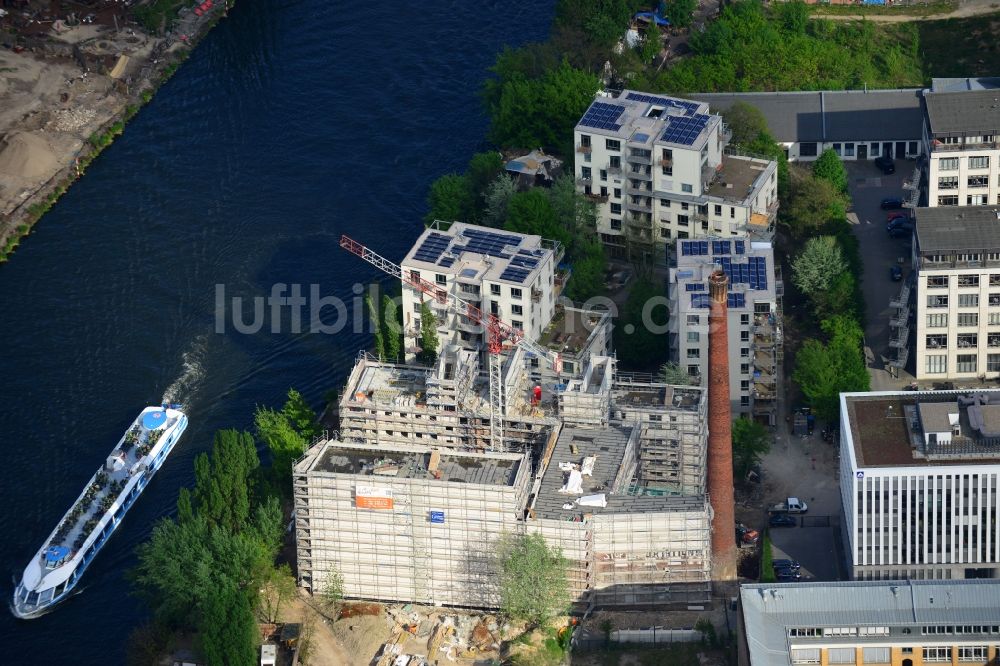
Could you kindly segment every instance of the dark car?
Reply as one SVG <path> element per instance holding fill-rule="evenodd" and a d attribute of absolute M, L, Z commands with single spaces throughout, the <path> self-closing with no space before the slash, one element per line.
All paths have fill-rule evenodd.
<path fill-rule="evenodd" d="M 898 221 L 904 221 L 908 220 L 908 213 L 896 211 L 888 214 L 886 218 L 887 224 L 892 224 Z"/>
<path fill-rule="evenodd" d="M 795 517 L 787 514 L 782 514 L 781 513 L 772 515 L 769 519 L 769 525 L 772 527 L 793 527 L 797 525 L 797 521 Z"/>
<path fill-rule="evenodd" d="M 883 174 L 887 175 L 895 173 L 895 167 L 893 159 L 891 157 L 883 156 L 874 160 L 876 167 L 880 169 Z"/>
<path fill-rule="evenodd" d="M 888 228 L 888 236 L 891 238 L 909 238 L 913 231 L 913 227 L 910 225 L 901 225 Z"/>
<path fill-rule="evenodd" d="M 786 582 L 797 581 L 801 579 L 801 575 L 798 571 L 794 571 L 789 569 L 784 569 L 780 570 L 775 570 L 775 578 L 780 582 Z"/>
<path fill-rule="evenodd" d="M 890 276 L 893 281 L 901 281 L 903 276 L 901 267 L 895 265 L 890 267 Z"/>
<path fill-rule="evenodd" d="M 773 570 L 786 569 L 797 571 L 801 569 L 801 564 L 797 561 L 789 559 L 774 559 L 772 563 Z"/>
<path fill-rule="evenodd" d="M 882 210 L 897 210 L 903 208 L 903 202 L 901 198 L 895 197 L 887 197 L 882 200 L 880 205 Z"/>

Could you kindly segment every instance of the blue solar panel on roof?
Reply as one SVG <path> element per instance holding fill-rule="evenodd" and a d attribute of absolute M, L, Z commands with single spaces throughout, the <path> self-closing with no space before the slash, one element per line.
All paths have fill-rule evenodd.
<path fill-rule="evenodd" d="M 701 283 L 689 283 L 685 285 L 686 292 L 697 292 L 705 290 L 705 285 Z"/>
<path fill-rule="evenodd" d="M 445 257 L 441 259 L 438 263 L 439 266 L 447 268 L 452 266 L 456 260 L 454 258 L 449 256 L 450 257 Z"/>
<path fill-rule="evenodd" d="M 619 130 L 622 126 L 616 122 L 624 112 L 624 107 L 618 105 L 599 102 L 594 102 L 587 111 L 579 123 L 580 125 L 602 129 L 606 129 Z"/>
<path fill-rule="evenodd" d="M 734 241 L 735 247 L 735 254 L 745 254 L 745 241 L 739 240 Z"/>
<path fill-rule="evenodd" d="M 729 293 L 727 297 L 727 303 L 728 307 L 733 308 L 742 308 L 746 306 L 745 299 L 745 294 L 739 293 Z"/>
<path fill-rule="evenodd" d="M 699 106 L 699 103 L 682 100 L 678 100 L 638 93 L 631 92 L 626 95 L 626 99 L 630 100 L 650 103 L 670 107 L 684 109 L 688 115 L 695 113 Z"/>
<path fill-rule="evenodd" d="M 682 145 L 692 145 L 707 124 L 709 116 L 702 114 L 696 114 L 689 117 L 671 117 L 667 119 L 667 124 L 661 137 L 663 141 L 670 142 Z"/>
<path fill-rule="evenodd" d="M 522 268 L 517 268 L 508 266 L 503 272 L 500 277 L 501 280 L 512 281 L 512 282 L 523 283 L 530 273 L 530 271 Z"/>

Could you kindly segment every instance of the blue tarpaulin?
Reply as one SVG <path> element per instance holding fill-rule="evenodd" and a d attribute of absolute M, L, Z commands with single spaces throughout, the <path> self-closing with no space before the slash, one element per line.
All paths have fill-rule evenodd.
<path fill-rule="evenodd" d="M 656 24 L 660 27 L 668 27 L 671 22 L 662 16 L 659 10 L 653 12 L 650 11 L 638 12 L 633 16 L 633 20 L 642 20 L 648 22 L 655 20 Z"/>
<path fill-rule="evenodd" d="M 886 0 L 862 0 L 862 4 L 867 5 L 886 5 Z"/>

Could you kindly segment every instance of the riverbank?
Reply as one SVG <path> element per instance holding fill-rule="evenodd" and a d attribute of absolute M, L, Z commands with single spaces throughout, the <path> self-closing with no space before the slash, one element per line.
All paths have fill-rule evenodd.
<path fill-rule="evenodd" d="M 205 10 L 182 9 L 169 31 L 158 36 L 126 17 L 108 13 L 92 17 L 93 22 L 69 26 L 61 19 L 42 16 L 9 15 L 0 20 L 0 218 L 0 263 L 5 262 L 32 228 L 88 166 L 121 133 L 128 122 L 187 57 L 192 49 L 225 14 L 234 0 L 223 0 Z"/>

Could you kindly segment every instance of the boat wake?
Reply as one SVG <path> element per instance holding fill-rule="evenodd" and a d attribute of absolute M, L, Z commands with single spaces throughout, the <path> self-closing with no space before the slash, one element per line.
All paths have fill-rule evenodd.
<path fill-rule="evenodd" d="M 200 335 L 193 340 L 189 349 L 182 354 L 182 372 L 165 390 L 161 399 L 161 403 L 177 403 L 184 404 L 190 401 L 191 397 L 196 393 L 204 377 L 204 368 L 203 363 L 207 348 L 208 340 L 208 335 Z"/>

